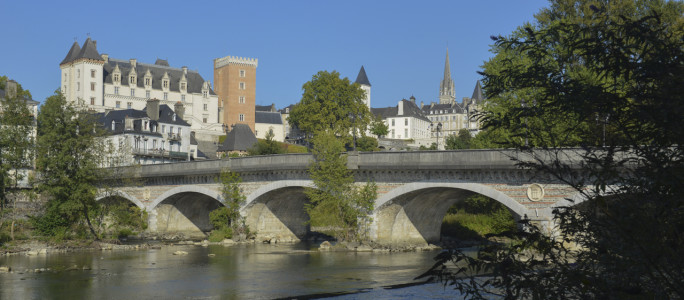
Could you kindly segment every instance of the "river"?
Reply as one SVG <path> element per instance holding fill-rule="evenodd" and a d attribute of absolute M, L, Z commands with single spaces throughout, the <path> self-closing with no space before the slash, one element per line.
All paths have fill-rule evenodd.
<path fill-rule="evenodd" d="M 36 256 L 16 255 L 0 256 L 0 266 L 10 266 L 13 272 L 0 274 L 0 299 L 269 299 L 295 297 L 302 298 L 324 296 L 332 296 L 336 299 L 422 299 L 458 298 L 458 294 L 437 284 L 418 285 L 402 288 L 384 288 L 388 286 L 416 282 L 412 279 L 432 265 L 437 251 L 413 252 L 318 252 L 312 244 L 300 243 L 296 244 L 257 244 L 226 246 L 212 245 L 206 247 L 185 245 L 163 246 L 159 249 L 89 251 L 41 254 Z M 188 255 L 172 255 L 176 251 L 186 251 Z M 28 271 L 42 268 L 47 270 L 39 273 Z M 74 265 L 78 266 L 78 270 L 65 270 Z"/>

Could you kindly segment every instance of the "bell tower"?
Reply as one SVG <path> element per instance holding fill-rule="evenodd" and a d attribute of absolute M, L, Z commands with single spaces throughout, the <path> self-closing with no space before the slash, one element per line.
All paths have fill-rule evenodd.
<path fill-rule="evenodd" d="M 451 77 L 450 72 L 450 68 L 448 47 L 446 53 L 446 58 L 444 72 L 444 76 L 440 84 L 440 92 L 439 96 L 440 104 L 450 104 L 454 103 L 455 99 L 455 92 L 454 83 Z"/>

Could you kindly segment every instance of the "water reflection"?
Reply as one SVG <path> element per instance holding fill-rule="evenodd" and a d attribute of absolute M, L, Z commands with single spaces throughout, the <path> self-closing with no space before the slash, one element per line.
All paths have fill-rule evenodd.
<path fill-rule="evenodd" d="M 305 244 L 287 245 L 274 245 L 259 244 L 226 247 L 214 245 L 208 247 L 190 246 L 174 246 L 134 251 L 89 251 L 37 256 L 0 256 L 0 265 L 12 267 L 13 273 L 0 275 L 0 299 L 38 299 L 59 298 L 70 299 L 135 299 L 168 298 L 265 299 L 301 295 L 379 288 L 384 286 L 409 282 L 432 264 L 436 252 L 377 253 L 361 252 L 308 252 L 310 245 Z M 49 268 L 55 271 L 42 273 L 26 272 L 38 268 Z M 177 250 L 187 251 L 188 255 L 172 255 Z M 78 270 L 65 271 L 76 264 Z M 91 269 L 82 271 L 83 266 Z"/>

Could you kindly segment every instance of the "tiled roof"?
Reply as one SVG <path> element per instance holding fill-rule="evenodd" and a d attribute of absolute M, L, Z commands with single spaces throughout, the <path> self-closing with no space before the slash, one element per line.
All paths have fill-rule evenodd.
<path fill-rule="evenodd" d="M 152 64 L 148 64 L 137 62 L 135 69 L 137 80 L 137 87 L 144 88 L 144 78 L 147 71 L 149 70 L 152 76 L 152 89 L 161 90 L 162 78 L 168 72 L 169 80 L 169 91 L 180 92 L 180 80 L 183 74 L 183 69 L 170 67 L 168 65 Z M 121 72 L 121 86 L 128 86 L 128 75 L 132 68 L 130 61 L 109 58 L 108 62 L 104 64 L 103 71 L 104 83 L 109 84 L 113 83 L 112 74 L 117 64 Z M 200 74 L 196 71 L 187 70 L 186 78 L 187 82 L 187 93 L 201 93 L 203 85 L 205 81 Z M 209 93 L 212 95 L 216 95 L 210 86 Z"/>
<path fill-rule="evenodd" d="M 460 113 L 464 113 L 464 110 L 460 104 L 454 102 L 453 104 L 442 104 L 424 105 L 422 109 L 423 113 L 426 115 L 430 115 L 432 110 L 434 113 L 432 114 L 445 114 Z"/>
<path fill-rule="evenodd" d="M 66 56 L 60 64 L 61 65 L 72 61 L 75 60 L 79 53 L 81 49 L 77 42 L 75 41 Z"/>
<path fill-rule="evenodd" d="M 375 115 L 379 115 L 383 118 L 394 117 L 412 117 L 424 120 L 428 122 L 431 121 L 427 118 L 416 104 L 410 101 L 404 99 L 401 101 L 403 104 L 403 112 L 402 116 L 398 115 L 398 106 L 393 107 L 379 108 L 371 108 L 371 112 Z"/>
<path fill-rule="evenodd" d="M 124 133 L 124 125 L 126 117 L 133 118 L 147 118 L 148 116 L 145 110 L 126 109 L 124 110 L 117 110 L 96 114 L 97 118 L 104 127 L 107 130 L 114 133 Z M 158 121 L 150 120 L 150 125 L 166 124 L 170 124 L 184 126 L 190 126 L 187 122 L 177 117 L 175 121 L 173 119 L 174 112 L 166 105 L 164 104 L 159 107 L 160 111 Z M 142 128 L 141 120 L 135 120 L 132 132 L 161 136 L 160 133 L 143 132 L 141 128 Z M 111 124 L 113 120 L 115 124 L 115 129 L 111 130 Z"/>
<path fill-rule="evenodd" d="M 283 124 L 281 114 L 278 112 L 256 111 L 255 114 L 255 123 L 268 124 Z"/>

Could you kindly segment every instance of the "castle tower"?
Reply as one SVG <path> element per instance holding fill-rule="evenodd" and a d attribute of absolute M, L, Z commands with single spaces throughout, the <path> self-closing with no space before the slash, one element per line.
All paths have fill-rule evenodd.
<path fill-rule="evenodd" d="M 454 103 L 455 99 L 455 92 L 454 83 L 450 75 L 450 67 L 448 49 L 447 47 L 445 66 L 444 71 L 444 77 L 440 84 L 440 94 L 439 96 L 440 104 L 450 104 Z"/>
<path fill-rule="evenodd" d="M 370 110 L 371 106 L 371 85 L 366 74 L 365 70 L 363 66 L 362 65 L 356 80 L 355 83 L 358 83 L 365 92 L 365 97 L 363 100 L 366 105 Z"/>
<path fill-rule="evenodd" d="M 258 63 L 258 59 L 227 56 L 222 58 L 218 58 L 214 60 L 214 91 L 219 95 L 219 104 L 222 108 L 222 122 L 229 127 L 235 124 L 247 124 L 254 133 L 255 127 L 255 94 L 256 70 Z"/>
<path fill-rule="evenodd" d="M 104 60 L 97 50 L 96 46 L 96 42 L 88 38 L 84 43 L 82 48 L 75 42 L 66 56 L 60 64 L 61 74 L 61 90 L 67 101 L 81 105 L 91 106 L 103 104 L 103 84 L 102 79 Z"/>

